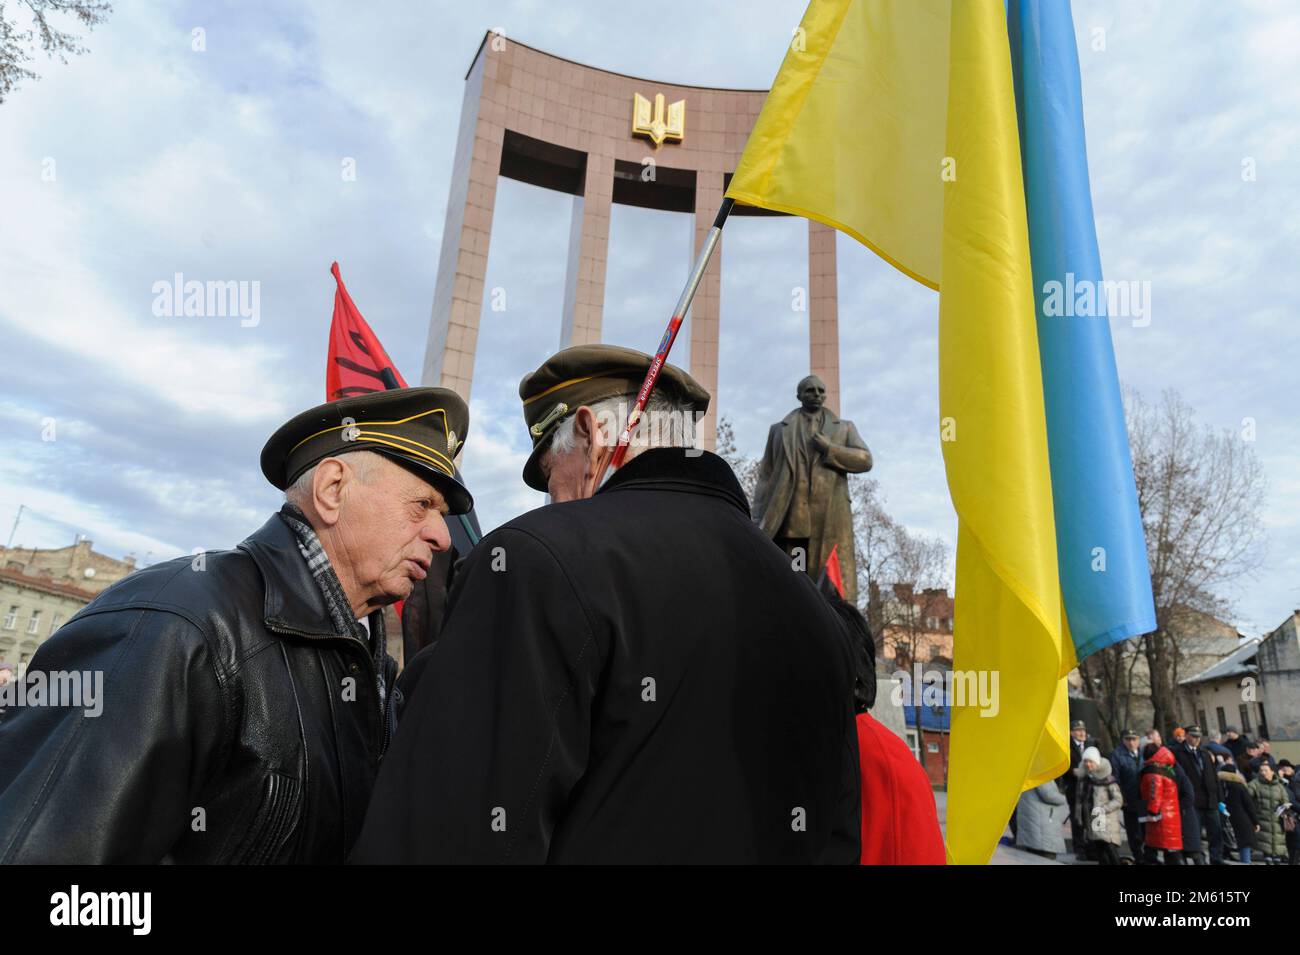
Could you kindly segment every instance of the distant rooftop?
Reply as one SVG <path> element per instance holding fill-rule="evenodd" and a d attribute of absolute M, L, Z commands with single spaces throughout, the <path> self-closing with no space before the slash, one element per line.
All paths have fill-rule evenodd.
<path fill-rule="evenodd" d="M 1180 681 L 1180 685 L 1185 685 L 1257 673 L 1258 667 L 1253 663 L 1260 641 L 1256 638 L 1251 638 L 1235 650 L 1201 673 Z"/>

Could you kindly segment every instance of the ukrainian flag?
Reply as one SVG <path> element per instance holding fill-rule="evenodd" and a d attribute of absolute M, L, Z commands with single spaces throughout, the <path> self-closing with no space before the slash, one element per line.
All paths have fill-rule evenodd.
<path fill-rule="evenodd" d="M 949 766 L 948 853 L 954 863 L 981 863 L 989 860 L 1021 791 L 1059 775 L 1068 765 L 1066 676 L 1079 659 L 1114 642 L 1155 629 L 1148 568 L 1106 315 L 1048 315 L 1043 305 L 1054 278 L 1073 288 L 1101 279 L 1088 182 L 1077 57 L 1069 5 L 1060 0 L 811 0 L 727 192 L 736 201 L 814 218 L 852 235 L 911 277 L 940 291 L 940 438 L 958 529 L 954 667 L 999 673 L 1000 708 L 992 718 L 973 708 L 954 708 Z"/>

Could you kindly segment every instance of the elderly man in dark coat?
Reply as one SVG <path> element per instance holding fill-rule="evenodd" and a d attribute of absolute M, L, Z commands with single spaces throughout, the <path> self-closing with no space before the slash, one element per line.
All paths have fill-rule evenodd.
<path fill-rule="evenodd" d="M 1142 827 L 1138 820 L 1142 810 L 1142 802 L 1139 783 L 1142 764 L 1138 734 L 1126 728 L 1122 733 L 1121 742 L 1112 752 L 1110 760 L 1123 795 L 1123 819 L 1131 852 L 1135 862 L 1142 860 Z"/>
<path fill-rule="evenodd" d="M 444 389 L 416 387 L 343 398 L 299 414 L 273 434 L 262 454 L 262 472 L 288 498 L 283 508 L 237 548 L 171 560 L 137 571 L 103 592 L 39 648 L 26 674 L 101 673 L 99 699 L 14 706 L 0 720 L 0 863 L 342 863 L 361 827 L 374 778 L 393 729 L 395 665 L 385 651 L 383 607 L 405 597 L 449 541 L 444 515 L 469 511 L 473 500 L 454 476 L 452 462 L 467 430 L 468 413 L 462 398 Z"/>
<path fill-rule="evenodd" d="M 554 503 L 517 517 L 483 538 L 455 578 L 446 624 L 405 709 L 352 861 L 445 863 L 857 862 L 859 845 L 858 749 L 853 704 L 854 666 L 848 631 L 816 588 L 752 523 L 740 484 L 721 457 L 691 448 L 690 430 L 710 398 L 683 370 L 665 365 L 628 459 L 599 485 L 651 356 L 609 345 L 587 345 L 563 350 L 522 380 L 520 394 L 534 448 L 523 473 L 529 486 L 549 492 Z"/>
<path fill-rule="evenodd" d="M 1213 756 L 1201 745 L 1202 733 L 1200 726 L 1188 726 L 1184 741 L 1173 743 L 1173 754 L 1178 765 L 1188 777 L 1193 791 L 1192 805 L 1185 815 L 1197 830 L 1203 825 L 1206 832 L 1211 864 L 1224 864 L 1222 831 L 1218 807 L 1221 800 L 1216 764 Z"/>
<path fill-rule="evenodd" d="M 802 554 L 805 569 L 816 578 L 835 549 L 848 602 L 856 604 L 856 561 L 848 474 L 870 471 L 873 456 L 851 421 L 840 419 L 831 409 L 825 408 L 826 386 L 816 375 L 809 375 L 798 384 L 797 395 L 802 405 L 771 426 L 760 465 L 753 514 L 765 533 L 794 558 Z"/>

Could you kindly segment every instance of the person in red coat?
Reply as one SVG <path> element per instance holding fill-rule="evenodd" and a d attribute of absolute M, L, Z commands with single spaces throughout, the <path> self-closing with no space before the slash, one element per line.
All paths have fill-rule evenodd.
<path fill-rule="evenodd" d="M 853 649 L 857 673 L 854 690 L 861 782 L 861 834 L 860 865 L 945 865 L 946 852 L 929 778 L 906 742 L 869 715 L 876 698 L 875 656 L 874 641 L 864 617 L 854 606 L 834 595 L 827 597 L 847 625 L 849 634 L 857 642 Z"/>
<path fill-rule="evenodd" d="M 1165 865 L 1182 864 L 1182 837 L 1177 784 L 1175 775 L 1173 754 L 1165 747 L 1150 742 L 1143 750 L 1144 765 L 1140 772 L 1140 793 L 1145 806 L 1146 834 L 1144 849 L 1145 863 L 1156 863 L 1156 849 L 1163 850 Z"/>

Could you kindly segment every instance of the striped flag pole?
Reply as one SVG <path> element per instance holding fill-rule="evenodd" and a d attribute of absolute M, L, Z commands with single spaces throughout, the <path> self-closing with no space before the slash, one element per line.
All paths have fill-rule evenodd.
<path fill-rule="evenodd" d="M 636 401 L 611 457 L 596 476 L 595 487 L 600 487 L 609 468 L 619 469 L 625 459 L 631 439 L 646 405 L 655 387 L 661 370 L 666 361 L 682 323 L 719 241 L 721 232 L 734 204 L 733 198 L 724 198 L 675 308 L 639 391 Z"/>

